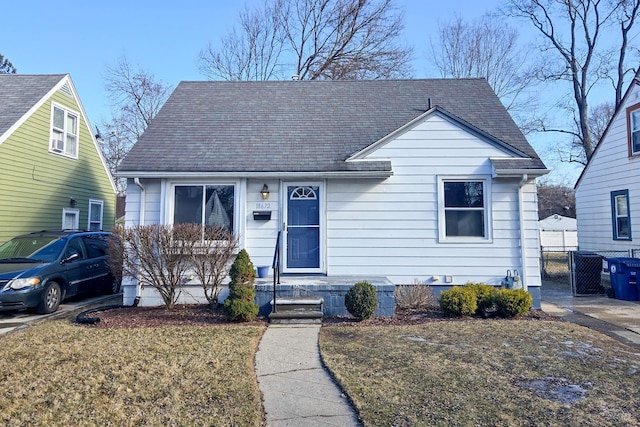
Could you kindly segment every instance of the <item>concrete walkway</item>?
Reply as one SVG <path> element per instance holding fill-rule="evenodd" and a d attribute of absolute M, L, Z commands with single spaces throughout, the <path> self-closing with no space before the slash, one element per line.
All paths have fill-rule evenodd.
<path fill-rule="evenodd" d="M 640 349 L 640 301 L 627 301 L 609 298 L 605 295 L 573 296 L 568 283 L 545 282 L 541 289 L 541 309 L 550 314 L 561 317 L 567 320 L 596 330 L 634 347 Z"/>
<path fill-rule="evenodd" d="M 321 325 L 270 325 L 261 340 L 256 356 L 256 373 L 263 399 L 267 427 L 303 426 L 310 427 L 344 426 L 344 427 L 361 426 L 354 411 L 321 362 L 319 353 L 318 338 Z"/>

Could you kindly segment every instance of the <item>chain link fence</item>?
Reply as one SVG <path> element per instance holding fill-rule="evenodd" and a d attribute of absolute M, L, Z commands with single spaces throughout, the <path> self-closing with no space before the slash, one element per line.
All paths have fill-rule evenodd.
<path fill-rule="evenodd" d="M 634 249 L 618 251 L 567 251 L 560 247 L 551 247 L 547 246 L 541 248 L 541 275 L 543 280 L 551 280 L 570 284 L 573 295 L 578 296 L 602 294 L 612 295 L 607 258 L 629 257 L 634 258 L 640 257 L 640 249 Z"/>

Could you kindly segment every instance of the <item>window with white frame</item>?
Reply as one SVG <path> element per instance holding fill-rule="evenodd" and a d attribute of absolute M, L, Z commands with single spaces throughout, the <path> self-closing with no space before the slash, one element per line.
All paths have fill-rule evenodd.
<path fill-rule="evenodd" d="M 175 185 L 173 196 L 173 224 L 186 223 L 200 224 L 204 226 L 209 226 L 218 225 L 230 231 L 234 231 L 235 202 L 235 186 L 230 184 L 222 185 Z"/>
<path fill-rule="evenodd" d="M 90 199 L 89 202 L 88 228 L 91 231 L 98 231 L 102 230 L 103 214 L 103 210 L 104 204 L 102 200 L 98 200 Z"/>
<path fill-rule="evenodd" d="M 440 239 L 456 241 L 463 240 L 488 240 L 490 236 L 489 222 L 490 213 L 488 208 L 489 180 L 483 177 L 457 178 L 439 177 L 439 231 Z"/>
<path fill-rule="evenodd" d="M 62 221 L 62 230 L 75 230 L 79 228 L 79 209 L 73 209 L 63 208 Z"/>
<path fill-rule="evenodd" d="M 631 230 L 629 206 L 629 199 L 628 190 L 612 191 L 611 194 L 612 218 L 613 240 L 631 240 Z"/>
<path fill-rule="evenodd" d="M 79 121 L 79 114 L 60 105 L 52 103 L 51 131 L 50 151 L 56 153 L 75 158 L 78 156 L 78 143 Z"/>

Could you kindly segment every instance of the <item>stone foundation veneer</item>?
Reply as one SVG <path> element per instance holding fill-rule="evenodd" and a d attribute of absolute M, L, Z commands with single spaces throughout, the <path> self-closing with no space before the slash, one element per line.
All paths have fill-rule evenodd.
<path fill-rule="evenodd" d="M 303 298 L 318 297 L 323 298 L 323 310 L 324 316 L 350 316 L 344 304 L 344 299 L 347 292 L 358 280 L 356 280 L 351 283 L 329 283 L 307 284 L 284 284 L 276 285 L 276 292 L 277 298 L 289 299 L 292 298 Z M 373 281 L 369 281 L 375 288 L 377 292 L 378 307 L 374 316 L 392 317 L 394 314 L 394 309 L 395 301 L 394 297 L 395 285 L 390 282 L 382 283 L 373 283 Z M 259 311 L 260 315 L 268 315 L 272 311 L 271 303 L 273 296 L 273 284 L 257 283 L 255 300 L 259 307 Z"/>

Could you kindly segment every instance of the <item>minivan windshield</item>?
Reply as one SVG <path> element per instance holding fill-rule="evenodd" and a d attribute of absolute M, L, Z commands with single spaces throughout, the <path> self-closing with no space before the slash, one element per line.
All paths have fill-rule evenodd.
<path fill-rule="evenodd" d="M 56 236 L 25 236 L 18 237 L 6 242 L 0 246 L 0 260 L 23 259 L 28 259 L 49 262 L 56 260 L 64 246 L 64 241 Z"/>

